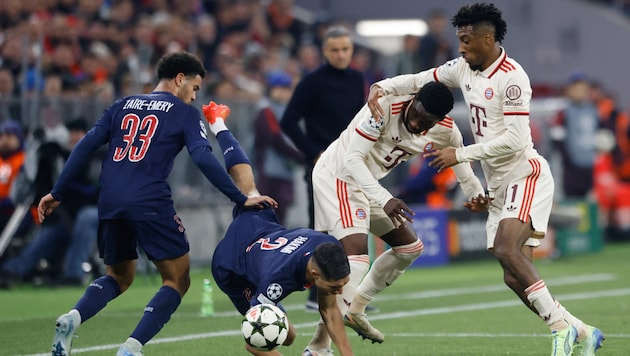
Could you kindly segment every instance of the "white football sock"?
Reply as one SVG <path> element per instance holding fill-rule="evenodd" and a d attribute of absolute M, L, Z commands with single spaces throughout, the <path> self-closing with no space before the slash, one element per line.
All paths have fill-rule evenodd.
<path fill-rule="evenodd" d="M 352 301 L 356 291 L 357 286 L 360 284 L 370 267 L 370 262 L 369 255 L 365 254 L 363 255 L 349 255 L 348 259 L 350 267 L 350 272 L 349 281 L 343 288 L 343 293 L 337 296 L 337 303 L 342 315 L 344 315 L 348 309 L 348 307 Z"/>
<path fill-rule="evenodd" d="M 558 308 L 562 316 L 562 318 L 566 320 L 578 330 L 578 340 L 583 340 L 586 335 L 590 332 L 585 323 L 576 317 L 571 314 L 561 303 L 555 300 L 557 308 Z"/>
<path fill-rule="evenodd" d="M 540 280 L 524 290 L 528 297 L 527 298 L 534 306 L 540 316 L 546 323 L 552 331 L 557 331 L 566 328 L 568 321 L 565 321 L 563 317 L 563 312 L 557 307 L 556 302 L 551 295 L 543 280 Z"/>
<path fill-rule="evenodd" d="M 419 240 L 410 244 L 393 247 L 382 254 L 374 261 L 370 270 L 356 290 L 355 297 L 352 302 L 349 311 L 353 313 L 364 313 L 367 305 L 374 297 L 377 294 L 393 283 L 421 254 L 423 250 L 423 243 Z"/>

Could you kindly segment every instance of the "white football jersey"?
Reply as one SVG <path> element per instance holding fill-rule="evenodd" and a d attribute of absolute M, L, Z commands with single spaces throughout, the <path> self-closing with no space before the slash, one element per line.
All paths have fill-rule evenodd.
<path fill-rule="evenodd" d="M 518 164 L 530 158 L 541 158 L 533 146 L 529 121 L 529 109 L 532 92 L 529 79 L 522 67 L 501 48 L 502 52 L 498 59 L 484 71 L 473 71 L 462 57 L 450 61 L 436 68 L 414 74 L 404 75 L 384 80 L 377 83 L 388 94 L 408 94 L 417 92 L 425 83 L 432 81 L 439 81 L 450 87 L 460 88 L 469 111 L 469 122 L 476 143 L 457 149 L 458 162 L 480 161 L 490 190 L 495 190 L 500 184 L 502 178 Z"/>
<path fill-rule="evenodd" d="M 363 107 L 337 139 L 329 146 L 319 159 L 318 163 L 333 171 L 336 177 L 351 184 L 357 184 L 363 193 L 371 200 L 376 202 L 382 207 L 393 196 L 377 182 L 391 172 L 394 168 L 417 154 L 449 146 L 458 147 L 462 146 L 463 142 L 461 133 L 451 118 L 447 117 L 428 130 L 420 134 L 413 134 L 406 129 L 402 119 L 414 95 L 395 96 L 389 95 L 378 99 L 386 114 L 379 120 L 373 118 L 367 106 Z M 453 167 L 468 199 L 484 192 L 468 162 Z"/>

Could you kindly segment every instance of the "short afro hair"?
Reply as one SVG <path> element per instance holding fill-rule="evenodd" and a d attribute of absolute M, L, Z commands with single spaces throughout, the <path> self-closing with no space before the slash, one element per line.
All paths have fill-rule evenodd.
<path fill-rule="evenodd" d="M 339 280 L 346 277 L 350 274 L 350 266 L 345 252 L 343 248 L 340 244 L 332 242 L 324 243 L 317 246 L 313 254 L 313 258 L 319 269 L 323 278 L 330 280 Z"/>
<path fill-rule="evenodd" d="M 453 26 L 457 27 L 469 25 L 486 24 L 490 25 L 494 27 L 494 37 L 497 42 L 502 42 L 507 31 L 507 25 L 502 17 L 502 13 L 494 4 L 476 3 L 475 4 L 463 6 L 452 19 Z"/>
<path fill-rule="evenodd" d="M 201 62 L 197 57 L 190 53 L 186 52 L 174 52 L 161 57 L 157 64 L 157 76 L 159 80 L 166 79 L 174 79 L 179 73 L 183 73 L 188 78 L 200 75 L 203 79 L 207 73 Z"/>
<path fill-rule="evenodd" d="M 429 82 L 422 87 L 416 95 L 416 100 L 421 102 L 427 112 L 442 118 L 452 110 L 454 103 L 454 98 L 450 89 L 442 83 L 438 82 Z"/>

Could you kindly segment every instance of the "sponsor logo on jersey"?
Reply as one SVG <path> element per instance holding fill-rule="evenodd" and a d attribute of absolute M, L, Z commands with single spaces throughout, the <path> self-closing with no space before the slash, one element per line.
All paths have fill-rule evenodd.
<path fill-rule="evenodd" d="M 521 95 L 521 90 L 519 86 L 515 85 L 510 85 L 506 90 L 506 92 L 505 93 L 507 98 L 511 100 L 515 100 L 518 99 Z"/>
<path fill-rule="evenodd" d="M 493 98 L 494 94 L 494 92 L 492 88 L 486 88 L 484 94 L 485 98 L 489 100 Z"/>
<path fill-rule="evenodd" d="M 267 297 L 271 299 L 272 300 L 276 300 L 282 296 L 283 290 L 282 286 L 277 283 L 273 283 L 268 286 L 266 291 L 267 295 Z"/>
<path fill-rule="evenodd" d="M 396 137 L 392 137 L 392 141 L 395 143 L 400 143 L 402 141 L 397 135 Z"/>
<path fill-rule="evenodd" d="M 506 211 L 512 212 L 518 209 L 516 208 L 518 207 L 516 207 L 512 205 L 511 205 L 505 209 L 508 210 Z"/>
<path fill-rule="evenodd" d="M 466 84 L 465 87 L 466 91 L 470 91 L 472 89 L 470 84 Z"/>
<path fill-rule="evenodd" d="M 365 220 L 367 216 L 367 215 L 364 209 L 360 208 L 358 209 L 357 209 L 355 213 L 356 217 L 360 220 Z"/>
<path fill-rule="evenodd" d="M 432 142 L 427 142 L 429 143 L 425 144 L 424 149 L 423 147 L 424 152 L 429 152 L 433 151 L 434 147 L 434 143 Z"/>
<path fill-rule="evenodd" d="M 207 139 L 207 133 L 206 128 L 202 121 L 201 120 L 199 121 L 200 127 L 200 135 L 205 139 Z"/>
<path fill-rule="evenodd" d="M 523 102 L 521 101 L 515 101 L 507 100 L 503 102 L 504 107 L 505 106 L 523 106 Z"/>

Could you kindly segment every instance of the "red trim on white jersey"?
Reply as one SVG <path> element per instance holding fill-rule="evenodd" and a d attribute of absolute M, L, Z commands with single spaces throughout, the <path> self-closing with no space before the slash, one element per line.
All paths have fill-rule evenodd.
<path fill-rule="evenodd" d="M 497 66 L 491 73 L 488 77 L 488 79 L 492 78 L 492 77 L 502 66 L 507 57 L 507 54 L 505 50 L 503 50 L 502 53 L 502 57 L 498 65 Z"/>
<path fill-rule="evenodd" d="M 519 212 L 518 219 L 524 222 L 527 222 L 530 214 L 532 204 L 537 181 L 538 177 L 540 176 L 541 170 L 540 162 L 535 159 L 530 159 L 528 161 L 532 167 L 532 172 L 526 179 L 525 190 L 521 207 Z"/>
<path fill-rule="evenodd" d="M 342 227 L 345 228 L 354 226 L 350 204 L 348 197 L 347 183 L 339 179 L 336 179 L 336 190 L 339 206 L 339 212 L 342 223 Z"/>
<path fill-rule="evenodd" d="M 446 118 L 441 121 L 437 122 L 437 125 L 440 125 L 449 128 L 453 128 L 454 122 L 453 124 L 453 119 L 449 117 L 444 117 Z"/>
<path fill-rule="evenodd" d="M 439 82 L 437 75 L 437 68 L 435 68 L 433 72 L 433 77 L 436 82 Z"/>
<path fill-rule="evenodd" d="M 355 131 L 361 136 L 373 142 L 376 142 L 377 140 L 377 139 L 370 136 L 364 133 L 357 128 L 355 128 Z"/>
<path fill-rule="evenodd" d="M 529 116 L 529 112 L 504 112 L 504 115 L 508 115 L 523 116 Z"/>
<path fill-rule="evenodd" d="M 407 101 L 401 102 L 391 104 L 391 114 L 393 115 L 398 114 L 405 110 L 407 106 L 411 101 L 411 100 Z"/>

